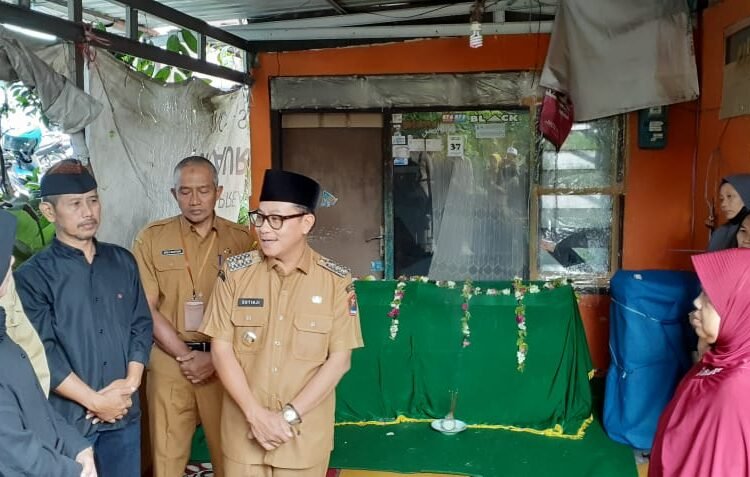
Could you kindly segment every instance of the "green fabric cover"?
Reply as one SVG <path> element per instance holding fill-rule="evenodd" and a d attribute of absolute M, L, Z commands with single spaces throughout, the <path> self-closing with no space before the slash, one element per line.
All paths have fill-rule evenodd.
<path fill-rule="evenodd" d="M 573 290 L 568 286 L 525 296 L 528 352 L 525 371 L 518 372 L 516 352 L 517 327 L 515 317 L 516 299 L 512 296 L 475 296 L 470 301 L 471 346 L 463 349 L 461 329 L 462 306 L 461 281 L 453 289 L 441 288 L 432 283 L 408 282 L 401 306 L 399 331 L 395 341 L 389 338 L 390 319 L 388 315 L 396 281 L 356 281 L 356 287 L 365 347 L 352 353 L 352 366 L 337 388 L 336 422 L 390 421 L 401 415 L 413 418 L 440 418 L 450 410 L 450 390 L 458 390 L 456 416 L 470 424 L 510 425 L 541 430 L 550 429 L 559 423 L 565 434 L 575 435 L 583 423 L 591 414 L 591 396 L 588 374 L 592 367 L 586 339 Z M 510 282 L 474 282 L 475 287 L 510 288 Z"/>
<path fill-rule="evenodd" d="M 521 432 L 470 429 L 458 435 L 447 436 L 430 429 L 428 424 L 405 424 L 382 426 L 338 426 L 335 432 L 335 447 L 329 467 L 336 468 L 387 471 L 407 473 L 423 472 L 448 473 L 485 477 L 635 477 L 637 473 L 633 453 L 629 447 L 610 441 L 596 420 L 588 429 L 584 440 L 555 439 Z"/>

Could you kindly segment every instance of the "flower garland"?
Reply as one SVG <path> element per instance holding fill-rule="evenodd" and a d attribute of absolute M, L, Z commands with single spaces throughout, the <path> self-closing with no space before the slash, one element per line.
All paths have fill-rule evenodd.
<path fill-rule="evenodd" d="M 463 313 L 461 321 L 461 328 L 463 337 L 462 342 L 462 347 L 465 348 L 471 344 L 470 338 L 471 334 L 469 323 L 471 316 L 469 309 L 469 302 L 471 299 L 480 289 L 474 289 L 472 286 L 472 281 L 468 278 L 464 283 L 462 290 L 462 295 L 463 299 L 462 308 Z"/>
<path fill-rule="evenodd" d="M 539 286 L 533 285 L 528 287 L 524 286 L 520 277 L 514 277 L 513 284 L 514 294 L 517 304 L 515 310 L 515 318 L 517 326 L 517 339 L 516 343 L 517 347 L 517 370 L 522 373 L 525 369 L 526 356 L 528 352 L 528 345 L 526 341 L 527 334 L 526 319 L 525 313 L 526 309 L 523 299 L 527 293 L 539 293 Z M 533 291 L 531 290 L 532 286 L 536 289 Z"/>
<path fill-rule="evenodd" d="M 517 330 L 516 350 L 517 370 L 522 373 L 525 369 L 525 363 L 529 348 L 526 340 L 528 333 L 526 319 L 526 308 L 524 300 L 527 294 L 535 294 L 540 293 L 542 289 L 550 290 L 570 284 L 572 281 L 562 278 L 556 278 L 545 282 L 542 287 L 535 284 L 524 284 L 520 277 L 514 277 L 511 288 L 501 289 L 490 288 L 483 290 L 479 287 L 474 287 L 471 279 L 465 280 L 461 292 L 463 302 L 461 306 L 462 310 L 461 322 L 462 340 L 462 347 L 466 348 L 471 345 L 471 331 L 469 323 L 471 318 L 469 303 L 472 298 L 479 295 L 496 296 L 500 295 L 507 296 L 513 295 L 516 300 L 515 315 Z M 391 318 L 390 339 L 395 341 L 398 331 L 400 307 L 404 297 L 404 291 L 407 281 L 416 281 L 424 283 L 430 282 L 429 277 L 419 276 L 406 277 L 402 276 L 398 279 L 394 294 L 394 299 L 390 302 L 391 310 L 387 315 Z M 434 281 L 437 287 L 452 289 L 456 289 L 456 281 Z M 578 300 L 578 292 L 575 296 Z"/>
<path fill-rule="evenodd" d="M 399 277 L 394 293 L 394 297 L 390 304 L 391 308 L 387 315 L 387 316 L 391 318 L 390 334 L 390 340 L 395 340 L 398 333 L 399 326 L 399 322 L 398 318 L 400 313 L 400 306 L 405 294 L 404 291 L 406 284 L 404 277 Z"/>
<path fill-rule="evenodd" d="M 391 340 L 395 340 L 397 336 L 399 328 L 399 324 L 400 306 L 405 295 L 405 289 L 407 285 L 407 281 L 417 281 L 428 284 L 429 280 L 426 276 L 413 276 L 408 278 L 405 276 L 400 276 L 397 281 L 396 287 L 394 291 L 394 298 L 390 303 L 391 309 L 386 315 L 391 318 L 391 325 L 389 330 L 390 334 L 389 336 Z"/>

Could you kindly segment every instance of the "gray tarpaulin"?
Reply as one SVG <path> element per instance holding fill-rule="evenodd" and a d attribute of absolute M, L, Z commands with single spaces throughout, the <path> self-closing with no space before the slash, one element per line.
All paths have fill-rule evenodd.
<path fill-rule="evenodd" d="M 566 0 L 560 3 L 555 20 L 549 49 L 540 84 L 545 87 L 568 94 L 573 101 L 576 121 L 585 121 L 650 107 L 697 99 L 699 93 L 691 24 L 687 3 L 683 0 Z"/>
<path fill-rule="evenodd" d="M 100 103 L 77 87 L 62 75 L 58 74 L 23 42 L 19 41 L 14 35 L 9 34 L 7 30 L 0 26 L 0 80 L 9 81 L 20 81 L 28 87 L 34 87 L 41 101 L 44 113 L 51 122 L 58 125 L 66 133 L 72 134 L 80 131 L 100 114 L 102 107 Z"/>
<path fill-rule="evenodd" d="M 179 84 L 163 84 L 136 72 L 104 50 L 98 50 L 96 61 L 89 66 L 91 95 L 106 105 L 100 117 L 88 128 L 89 147 L 103 205 L 102 223 L 98 235 L 101 240 L 129 247 L 137 232 L 150 221 L 164 218 L 180 213 L 170 191 L 173 186 L 173 168 L 182 158 L 196 154 L 205 156 L 215 164 L 219 173 L 219 182 L 225 188 L 216 208 L 218 215 L 236 222 L 245 195 L 246 181 L 250 167 L 250 139 L 248 109 L 248 90 L 244 88 L 229 92 L 219 90 L 196 78 Z"/>

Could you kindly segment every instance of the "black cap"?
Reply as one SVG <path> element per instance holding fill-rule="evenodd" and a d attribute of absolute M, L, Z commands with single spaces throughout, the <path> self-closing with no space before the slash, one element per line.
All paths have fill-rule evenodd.
<path fill-rule="evenodd" d="M 319 184 L 314 180 L 306 176 L 288 171 L 274 170 L 268 169 L 265 174 L 259 201 L 272 201 L 285 202 L 306 207 L 312 211 L 317 207 L 321 190 Z"/>
<path fill-rule="evenodd" d="M 15 241 L 16 225 L 16 217 L 7 211 L 0 211 L 0 285 L 5 277 L 9 267 Z"/>
<path fill-rule="evenodd" d="M 96 181 L 87 168 L 79 161 L 72 159 L 67 159 L 59 162 L 47 171 L 40 181 L 40 193 L 41 197 L 45 197 L 66 194 L 82 194 L 98 188 Z"/>

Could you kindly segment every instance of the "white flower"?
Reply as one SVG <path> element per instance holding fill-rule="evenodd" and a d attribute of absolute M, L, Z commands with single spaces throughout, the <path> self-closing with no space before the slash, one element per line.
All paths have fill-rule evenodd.
<path fill-rule="evenodd" d="M 533 293 L 532 294 L 541 292 L 540 291 L 540 289 L 538 285 L 531 285 L 529 288 L 529 293 Z"/>
<path fill-rule="evenodd" d="M 481 294 L 481 290 L 483 290 L 479 287 L 476 287 L 474 290 L 474 295 L 479 295 Z"/>
<path fill-rule="evenodd" d="M 521 281 L 522 279 L 522 278 L 518 276 L 514 276 L 513 281 Z"/>
<path fill-rule="evenodd" d="M 517 300 L 522 298 L 523 297 L 523 293 L 517 290 L 514 295 Z"/>
<path fill-rule="evenodd" d="M 420 279 L 421 282 L 424 283 L 428 283 L 429 279 L 429 277 L 425 276 L 421 276 Z"/>
<path fill-rule="evenodd" d="M 397 284 L 397 289 L 402 289 L 406 287 L 406 282 L 399 281 Z"/>
<path fill-rule="evenodd" d="M 523 351 L 518 351 L 517 354 L 517 362 L 520 364 L 524 362 L 525 360 L 525 353 L 521 352 Z"/>
<path fill-rule="evenodd" d="M 518 324 L 518 328 L 521 330 L 525 331 L 527 329 L 525 323 L 523 322 L 519 323 Z"/>
<path fill-rule="evenodd" d="M 503 289 L 502 292 L 503 295 L 509 296 L 511 294 L 511 290 L 509 289 Z"/>
<path fill-rule="evenodd" d="M 447 281 L 447 287 L 450 288 L 455 288 L 456 284 L 456 282 L 454 281 Z"/>
<path fill-rule="evenodd" d="M 494 296 L 498 294 L 498 290 L 496 289 L 487 289 L 486 291 L 486 295 L 490 296 Z"/>

